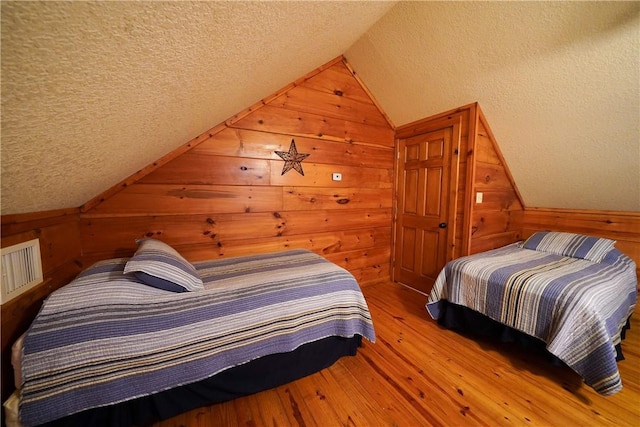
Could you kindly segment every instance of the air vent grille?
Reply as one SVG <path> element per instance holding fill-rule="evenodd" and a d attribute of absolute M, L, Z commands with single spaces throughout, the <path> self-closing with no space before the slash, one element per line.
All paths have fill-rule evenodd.
<path fill-rule="evenodd" d="M 23 293 L 43 281 L 42 267 L 40 251 L 39 239 L 34 239 L 29 241 L 1 249 L 2 269 L 2 282 L 0 300 L 0 305 Z"/>

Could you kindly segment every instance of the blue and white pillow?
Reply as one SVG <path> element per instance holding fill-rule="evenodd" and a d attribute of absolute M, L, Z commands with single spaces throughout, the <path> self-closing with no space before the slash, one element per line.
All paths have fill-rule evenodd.
<path fill-rule="evenodd" d="M 147 285 L 168 291 L 177 292 L 198 291 L 204 289 L 203 282 L 194 266 L 185 259 L 174 249 L 166 243 L 153 239 L 141 239 L 136 241 L 138 245 L 138 249 L 132 258 L 125 264 L 124 274 L 130 273 Z"/>
<path fill-rule="evenodd" d="M 544 231 L 535 233 L 526 240 L 523 245 L 524 248 L 568 257 L 579 258 L 595 262 L 600 262 L 614 247 L 616 241 L 608 239 L 571 233 L 561 232 Z"/>

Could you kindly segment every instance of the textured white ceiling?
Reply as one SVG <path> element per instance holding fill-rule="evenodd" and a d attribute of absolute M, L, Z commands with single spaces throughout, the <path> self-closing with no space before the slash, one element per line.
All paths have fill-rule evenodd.
<path fill-rule="evenodd" d="M 392 2 L 37 2 L 1 2 L 2 58 L 2 176 L 1 209 L 3 214 L 77 207 L 186 142 L 344 52 L 392 6 Z"/>
<path fill-rule="evenodd" d="M 397 126 L 476 101 L 480 103 L 527 206 L 538 207 L 640 211 L 640 2 L 400 2 L 344 54 Z"/>
<path fill-rule="evenodd" d="M 456 2 L 368 2 L 1 2 L 2 179 L 1 210 L 3 214 L 77 207 L 182 144 L 344 52 L 346 56 L 396 125 L 479 100 L 528 206 L 585 208 L 640 211 L 640 3 Z"/>

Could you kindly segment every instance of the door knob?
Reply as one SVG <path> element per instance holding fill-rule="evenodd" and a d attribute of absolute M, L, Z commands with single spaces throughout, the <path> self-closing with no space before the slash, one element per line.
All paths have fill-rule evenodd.
<path fill-rule="evenodd" d="M 447 227 L 447 223 L 445 222 L 441 222 L 438 226 L 443 229 Z"/>

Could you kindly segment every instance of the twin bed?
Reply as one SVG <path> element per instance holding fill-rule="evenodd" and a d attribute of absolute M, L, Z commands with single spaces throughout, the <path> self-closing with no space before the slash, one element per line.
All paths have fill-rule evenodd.
<path fill-rule="evenodd" d="M 375 334 L 368 307 L 357 283 L 349 272 L 305 249 L 190 264 L 168 245 L 153 239 L 144 239 L 133 257 L 101 261 L 84 271 L 68 285 L 50 295 L 25 336 L 19 354 L 20 418 L 23 425 L 143 425 L 201 406 L 274 387 L 325 368 L 344 355 L 354 355 L 362 338 L 375 342 Z"/>
<path fill-rule="evenodd" d="M 444 326 L 463 330 L 484 328 L 492 334 L 541 343 L 547 351 L 578 373 L 587 385 L 604 395 L 611 395 L 621 390 L 622 384 L 616 361 L 622 358 L 620 343 L 636 303 L 637 293 L 637 279 L 634 261 L 615 248 L 612 240 L 560 232 L 538 232 L 525 241 L 483 253 L 456 259 L 447 264 L 439 275 L 431 292 L 426 306 L 430 315 Z"/>
<path fill-rule="evenodd" d="M 153 239 L 143 239 L 134 257 L 106 260 L 94 264 L 66 286 L 50 295 L 26 334 L 14 346 L 21 421 L 24 426 L 43 425 L 143 425 L 196 408 L 278 386 L 326 368 L 344 355 L 355 355 L 363 337 L 374 343 L 374 328 L 367 304 L 355 279 L 349 272 L 304 249 L 227 259 L 189 263 L 168 245 Z M 431 316 L 450 328 L 485 319 L 544 343 L 546 349 L 581 375 L 586 383 L 604 396 L 617 393 L 622 385 L 616 362 L 621 356 L 620 341 L 637 300 L 637 280 L 634 262 L 615 248 L 610 240 L 564 233 L 539 232 L 522 242 L 449 262 L 439 275 L 425 307 Z"/>

